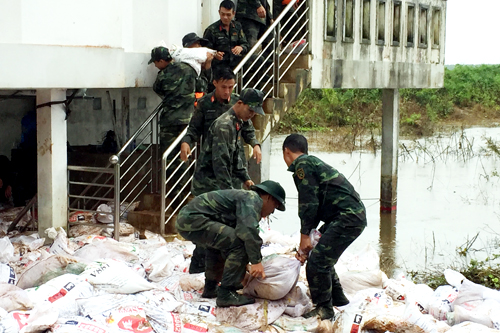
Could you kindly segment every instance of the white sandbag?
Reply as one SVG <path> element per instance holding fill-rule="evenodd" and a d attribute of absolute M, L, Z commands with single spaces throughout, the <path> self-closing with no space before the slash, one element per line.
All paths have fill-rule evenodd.
<path fill-rule="evenodd" d="M 190 303 L 186 302 L 181 306 L 176 311 L 182 314 L 187 314 L 197 316 L 205 317 L 208 321 L 212 322 L 216 322 L 216 304 L 215 299 L 211 299 L 211 300 L 195 302 Z"/>
<path fill-rule="evenodd" d="M 153 289 L 147 291 L 141 292 L 134 295 L 137 302 L 141 303 L 144 307 L 148 316 L 151 316 L 151 311 L 170 312 L 177 311 L 185 302 L 178 301 L 173 294 L 169 292 L 164 290 Z"/>
<path fill-rule="evenodd" d="M 0 239 L 0 263 L 7 263 L 11 261 L 15 260 L 14 255 L 14 247 L 11 242 L 9 238 L 10 237 L 4 237 Z"/>
<path fill-rule="evenodd" d="M 421 313 L 419 308 L 412 304 L 408 303 L 405 310 L 404 319 L 408 322 L 415 325 L 422 329 L 426 333 L 438 333 L 437 319 L 431 315 Z"/>
<path fill-rule="evenodd" d="M 394 301 L 405 301 L 407 293 L 407 290 L 405 286 L 400 282 L 393 279 L 388 279 L 384 284 L 385 293 L 391 297 Z"/>
<path fill-rule="evenodd" d="M 460 305 L 454 305 L 454 311 L 447 313 L 447 319 L 449 324 L 453 325 L 468 321 L 484 325 L 488 327 L 493 328 L 500 330 L 500 304 L 494 300 L 486 300 L 476 307 L 476 308 L 469 310 Z"/>
<path fill-rule="evenodd" d="M 377 251 L 368 243 L 359 253 L 353 254 L 347 251 L 343 252 L 335 266 L 335 269 L 338 275 L 339 275 L 347 271 L 375 271 L 380 269 L 380 264 L 379 266 L 380 259 Z"/>
<path fill-rule="evenodd" d="M 448 333 L 498 333 L 498 330 L 490 328 L 486 326 L 480 324 L 469 322 L 465 322 L 451 327 L 447 332 Z"/>
<path fill-rule="evenodd" d="M 124 331 L 136 333 L 149 333 L 153 332 L 153 329 L 147 318 L 144 309 L 140 306 L 129 305 L 125 305 L 112 310 L 109 314 L 110 315 L 106 318 L 106 322 L 110 328 L 114 331 Z"/>
<path fill-rule="evenodd" d="M 340 282 L 345 294 L 353 295 L 357 292 L 369 288 L 375 288 L 382 289 L 384 283 L 387 279 L 387 275 L 379 269 L 377 270 L 355 271 L 347 271 L 343 273 L 338 274 Z"/>
<path fill-rule="evenodd" d="M 179 280 L 179 284 L 180 288 L 184 291 L 198 291 L 203 289 L 205 284 L 205 280 L 204 273 L 201 273 L 197 274 L 184 274 L 180 276 Z"/>
<path fill-rule="evenodd" d="M 313 305 L 307 293 L 308 287 L 302 282 L 298 282 L 294 288 L 283 298 L 286 304 L 285 314 L 286 314 L 292 317 L 299 317 L 313 308 Z"/>
<path fill-rule="evenodd" d="M 100 204 L 97 209 L 97 211 L 96 218 L 97 222 L 108 224 L 109 223 L 113 223 L 114 221 L 113 210 L 106 204 Z"/>
<path fill-rule="evenodd" d="M 133 270 L 123 263 L 119 261 L 108 259 L 109 260 L 96 261 L 88 265 L 85 270 L 80 276 L 85 279 L 96 288 L 102 291 L 110 293 L 119 293 L 130 294 L 155 288 L 155 286 L 135 273 Z"/>
<path fill-rule="evenodd" d="M 285 331 L 309 332 L 316 332 L 319 325 L 320 321 L 318 317 L 312 317 L 307 319 L 301 318 L 293 318 L 286 316 L 282 316 L 276 320 L 272 325 L 278 327 Z"/>
<path fill-rule="evenodd" d="M 59 318 L 56 324 L 51 327 L 51 332 L 56 333 L 107 333 L 111 331 L 105 326 L 83 317 L 73 317 L 71 318 L 65 318 L 63 319 Z"/>
<path fill-rule="evenodd" d="M 107 258 L 111 258 L 128 262 L 137 262 L 139 259 L 137 255 L 137 250 L 135 246 L 131 244 L 118 242 L 113 239 L 107 238 L 102 240 L 94 239 L 92 243 L 82 247 L 74 253 L 74 256 L 89 261 L 94 261 Z"/>
<path fill-rule="evenodd" d="M 464 275 L 459 272 L 456 271 L 451 269 L 445 269 L 444 271 L 444 275 L 446 280 L 448 284 L 458 289 L 461 285 L 464 280 L 466 279 Z"/>
<path fill-rule="evenodd" d="M 17 278 L 14 270 L 10 265 L 2 263 L 0 263 L 0 283 L 5 283 L 15 285 L 17 282 Z"/>
<path fill-rule="evenodd" d="M 33 234 L 29 235 L 21 235 L 14 237 L 13 236 L 10 240 L 12 244 L 16 243 L 20 243 L 28 247 L 30 251 L 34 251 L 44 245 L 45 239 L 46 238 L 40 238 L 37 232 Z"/>
<path fill-rule="evenodd" d="M 135 295 L 115 294 L 104 294 L 85 298 L 81 298 L 76 300 L 76 302 L 80 315 L 100 323 L 104 323 L 110 311 L 120 306 L 131 304 L 137 304 Z"/>
<path fill-rule="evenodd" d="M 69 244 L 65 230 L 63 228 L 59 228 L 57 231 L 57 235 L 53 243 L 50 248 L 50 253 L 54 254 L 65 255 L 73 255 L 74 251 L 70 249 L 68 244 Z"/>
<path fill-rule="evenodd" d="M 274 255 L 263 259 L 262 263 L 264 267 L 264 272 L 266 276 L 264 279 L 251 276 L 243 290 L 243 293 L 256 297 L 272 300 L 277 300 L 285 297 L 296 284 L 297 283 L 300 272 L 301 263 L 297 259 Z"/>
<path fill-rule="evenodd" d="M 200 75 L 201 71 L 201 66 L 207 59 L 207 52 L 215 54 L 216 51 L 210 49 L 205 47 L 195 48 L 182 48 L 175 45 L 172 45 L 169 49 L 170 54 L 174 60 L 179 62 L 183 62 L 189 65 L 196 71 L 198 76 Z"/>
<path fill-rule="evenodd" d="M 217 320 L 221 323 L 231 325 L 244 330 L 256 330 L 264 327 L 264 328 L 273 323 L 284 313 L 286 306 L 285 302 L 282 300 L 276 301 L 272 301 L 260 299 L 256 299 L 256 302 L 253 304 L 235 307 L 229 307 L 217 308 L 216 314 L 217 316 Z"/>
<path fill-rule="evenodd" d="M 27 325 L 27 321 L 29 316 L 32 311 L 13 311 L 4 316 L 3 316 L 0 322 L 0 329 L 2 333 L 17 333 L 23 328 Z M 6 310 L 1 309 L 4 311 Z"/>
<path fill-rule="evenodd" d="M 367 301 L 363 301 L 360 303 L 356 303 L 352 302 L 342 311 L 338 314 L 335 322 L 332 331 L 338 333 L 342 333 L 361 332 L 364 322 L 364 318 Z"/>
<path fill-rule="evenodd" d="M 55 324 L 59 316 L 59 309 L 52 304 L 48 303 L 42 305 L 36 306 L 34 310 L 30 314 L 26 321 L 26 326 L 22 327 L 19 333 L 39 333 L 45 331 Z"/>
<path fill-rule="evenodd" d="M 434 290 L 428 286 L 424 284 L 417 284 L 407 292 L 407 301 L 410 302 L 419 308 L 420 312 L 424 314 L 429 314 L 429 303 L 432 299 L 434 294 Z"/>
<path fill-rule="evenodd" d="M 147 262 L 144 263 L 145 270 L 148 275 L 149 280 L 156 282 L 158 282 L 172 275 L 175 267 L 174 263 L 171 259 L 170 250 L 166 247 L 160 247 Z"/>
<path fill-rule="evenodd" d="M 59 311 L 62 316 L 74 316 L 78 314 L 78 309 L 75 300 L 79 298 L 84 298 L 93 296 L 94 292 L 94 288 L 80 276 L 72 274 L 66 274 L 57 277 L 38 287 L 25 289 L 36 308 L 41 304 L 52 303 L 53 307 Z"/>
<path fill-rule="evenodd" d="M 458 295 L 456 299 L 453 304 L 456 305 L 460 305 L 468 310 L 472 310 L 476 307 L 482 303 L 487 299 L 493 300 L 500 303 L 500 292 L 472 282 L 466 279 L 464 279 L 460 287 Z"/>
<path fill-rule="evenodd" d="M 58 276 L 70 273 L 77 275 L 83 271 L 85 265 L 78 262 L 76 258 L 60 255 L 53 255 L 35 263 L 21 274 L 18 279 L 17 286 L 23 289 L 39 286 Z"/>
<path fill-rule="evenodd" d="M 0 285 L 0 307 L 8 312 L 16 310 L 28 310 L 32 308 L 33 304 L 29 296 L 26 291 L 16 286 L 10 284 L 2 283 Z"/>
<path fill-rule="evenodd" d="M 458 295 L 458 290 L 452 286 L 446 285 L 445 286 L 441 286 L 436 289 L 432 297 L 429 302 L 429 314 L 435 318 L 439 320 L 446 320 L 446 313 L 451 312 L 453 309 L 452 304 L 456 299 Z"/>

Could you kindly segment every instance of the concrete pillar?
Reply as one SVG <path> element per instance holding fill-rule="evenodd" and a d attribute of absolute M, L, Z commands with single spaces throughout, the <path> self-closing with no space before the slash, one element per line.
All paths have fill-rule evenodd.
<path fill-rule="evenodd" d="M 41 237 L 47 237 L 44 233 L 47 228 L 52 227 L 67 227 L 67 206 L 68 202 L 67 191 L 67 133 L 65 108 L 63 104 L 54 104 L 37 109 L 37 138 L 38 204 L 38 229 Z M 37 89 L 36 101 L 37 105 L 53 102 L 65 101 L 66 97 L 66 89 Z"/>
<path fill-rule="evenodd" d="M 261 183 L 262 181 L 269 180 L 270 174 L 270 166 L 271 146 L 271 142 L 270 135 L 261 143 L 262 159 L 261 164 L 256 164 L 255 160 L 251 156 L 248 161 L 248 171 L 250 176 L 253 181 L 257 184 Z"/>
<path fill-rule="evenodd" d="M 380 269 L 385 272 L 388 276 L 392 276 L 394 272 L 397 267 L 396 256 L 396 214 L 387 214 L 381 213 L 380 216 L 379 246 L 380 248 Z"/>
<path fill-rule="evenodd" d="M 384 89 L 382 98 L 383 106 L 382 131 L 382 145 L 381 168 L 381 212 L 388 213 L 392 213 L 396 211 L 397 201 L 397 184 L 399 129 L 399 89 Z"/>

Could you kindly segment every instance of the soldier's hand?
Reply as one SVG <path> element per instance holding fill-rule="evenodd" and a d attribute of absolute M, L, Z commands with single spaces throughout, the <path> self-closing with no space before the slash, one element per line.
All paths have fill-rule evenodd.
<path fill-rule="evenodd" d="M 207 57 L 207 61 L 212 61 L 214 57 L 214 54 L 211 52 L 206 52 Z"/>
<path fill-rule="evenodd" d="M 260 145 L 255 145 L 253 148 L 253 158 L 256 159 L 256 163 L 259 165 L 262 159 L 262 154 L 261 150 Z"/>
<path fill-rule="evenodd" d="M 295 258 L 301 262 L 301 264 L 304 264 L 307 259 L 307 255 L 301 254 L 297 251 L 295 255 Z"/>
<path fill-rule="evenodd" d="M 299 253 L 303 254 L 303 255 L 307 256 L 312 249 L 313 248 L 311 242 L 309 235 L 307 235 L 301 234 L 301 238 L 299 248 Z"/>
<path fill-rule="evenodd" d="M 247 189 L 251 188 L 249 187 L 256 184 L 251 180 L 246 180 L 248 181 L 245 181 L 244 185 L 246 189 Z"/>
<path fill-rule="evenodd" d="M 240 46 L 236 46 L 231 50 L 234 55 L 240 55 L 243 50 L 244 49 Z"/>
<path fill-rule="evenodd" d="M 257 7 L 257 13 L 260 18 L 265 18 L 266 16 L 266 12 L 265 8 L 261 5 L 258 9 Z"/>
<path fill-rule="evenodd" d="M 186 162 L 191 154 L 191 151 L 190 146 L 187 142 L 183 142 L 181 145 L 180 153 L 180 157 L 183 162 Z"/>
<path fill-rule="evenodd" d="M 215 58 L 218 60 L 222 60 L 224 55 L 224 52 L 219 51 L 215 54 Z"/>
<path fill-rule="evenodd" d="M 266 275 L 265 276 L 264 269 L 262 263 L 257 263 L 259 264 L 252 264 L 249 272 L 253 277 L 260 278 L 258 277 L 265 279 Z"/>

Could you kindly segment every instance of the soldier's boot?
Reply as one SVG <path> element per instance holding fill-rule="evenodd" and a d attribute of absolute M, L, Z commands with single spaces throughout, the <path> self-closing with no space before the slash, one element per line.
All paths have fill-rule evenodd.
<path fill-rule="evenodd" d="M 221 287 L 219 287 L 217 294 L 216 304 L 218 308 L 219 307 L 239 306 L 251 304 L 255 303 L 255 299 L 244 296 L 239 294 L 235 291 L 231 290 Z"/>
<path fill-rule="evenodd" d="M 217 296 L 218 282 L 214 280 L 206 280 L 205 283 L 204 290 L 202 294 L 202 297 L 205 298 L 216 298 Z"/>
<path fill-rule="evenodd" d="M 344 306 L 350 303 L 349 302 L 349 301 L 343 292 L 342 288 L 340 286 L 337 288 L 333 287 L 332 290 L 332 305 L 335 306 Z"/>
<path fill-rule="evenodd" d="M 324 304 L 318 304 L 315 309 L 312 310 L 304 314 L 302 317 L 307 318 L 315 317 L 319 317 L 322 320 L 333 320 L 334 318 L 334 314 L 333 307 L 330 303 L 326 303 Z"/>

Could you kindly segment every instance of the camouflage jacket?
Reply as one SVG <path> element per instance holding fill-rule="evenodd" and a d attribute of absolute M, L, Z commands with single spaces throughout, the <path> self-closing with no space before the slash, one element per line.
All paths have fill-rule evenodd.
<path fill-rule="evenodd" d="M 267 0 L 238 0 L 236 12 L 236 19 L 245 18 L 253 20 L 262 24 L 266 25 L 266 18 L 260 18 L 257 13 L 257 8 L 263 6 L 266 10 L 266 17 L 271 15 L 269 6 Z M 278 0 L 273 1 L 277 1 L 282 2 Z"/>
<path fill-rule="evenodd" d="M 235 67 L 246 53 L 249 51 L 249 45 L 240 23 L 236 21 L 230 22 L 229 32 L 223 28 L 221 20 L 219 20 L 206 28 L 203 38 L 207 39 L 209 42 L 206 47 L 219 51 L 224 52 L 223 59 L 220 61 L 216 59 L 212 59 L 212 68 L 215 68 L 221 65 Z M 235 56 L 230 50 L 236 46 L 241 46 L 243 50 L 239 56 Z"/>
<path fill-rule="evenodd" d="M 299 216 L 301 220 L 301 234 L 309 234 L 311 230 L 317 227 L 320 221 L 327 223 L 337 220 L 341 220 L 344 226 L 366 226 L 366 215 L 365 208 L 358 194 L 353 187 L 345 177 L 335 169 L 322 161 L 316 157 L 305 154 L 298 157 L 290 166 L 287 170 L 294 173 L 293 178 L 298 191 L 299 201 Z"/>
<path fill-rule="evenodd" d="M 205 138 L 207 138 L 209 129 L 213 122 L 221 115 L 226 112 L 238 101 L 239 97 L 237 94 L 232 94 L 227 102 L 221 103 L 215 97 L 215 91 L 204 96 L 199 100 L 196 108 L 190 121 L 187 134 L 182 141 L 189 143 L 191 147 L 198 141 L 201 135 Z M 255 129 L 250 119 L 249 121 L 242 122 L 241 135 L 245 142 L 246 143 L 253 147 L 260 144 L 256 138 L 255 133 Z"/>
<path fill-rule="evenodd" d="M 263 242 L 259 235 L 259 225 L 261 211 L 263 202 L 259 195 L 255 191 L 239 190 L 230 189 L 232 190 L 221 190 L 205 193 L 195 198 L 180 210 L 176 223 L 178 230 L 187 231 L 205 230 L 207 220 L 219 222 L 235 229 L 236 236 L 244 242 L 247 254 L 251 263 L 256 264 L 262 260 L 261 249 Z"/>
<path fill-rule="evenodd" d="M 165 68 L 158 73 L 156 80 L 153 85 L 153 90 L 163 99 L 163 109 L 161 117 L 161 122 L 162 126 L 181 125 L 188 124 L 194 108 L 197 74 L 193 68 L 186 64 L 181 62 L 172 62 Z"/>
<path fill-rule="evenodd" d="M 193 178 L 192 187 L 192 193 L 196 196 L 206 192 L 224 189 L 231 189 L 233 186 L 233 177 L 239 179 L 244 182 L 251 179 L 248 174 L 245 164 L 241 161 L 240 152 L 241 146 L 238 142 L 238 138 L 242 127 L 242 121 L 238 119 L 232 108 L 215 120 L 210 128 L 202 149 Z"/>

